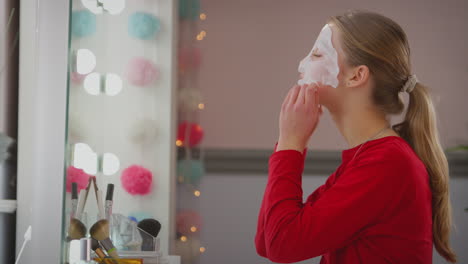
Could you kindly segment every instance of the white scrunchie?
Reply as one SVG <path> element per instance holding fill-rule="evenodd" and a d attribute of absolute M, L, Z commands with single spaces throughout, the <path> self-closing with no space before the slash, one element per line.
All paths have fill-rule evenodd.
<path fill-rule="evenodd" d="M 408 79 L 402 89 L 402 93 L 403 92 L 411 93 L 415 87 L 416 85 L 419 81 L 416 76 L 416 75 L 413 74 L 408 77 Z"/>

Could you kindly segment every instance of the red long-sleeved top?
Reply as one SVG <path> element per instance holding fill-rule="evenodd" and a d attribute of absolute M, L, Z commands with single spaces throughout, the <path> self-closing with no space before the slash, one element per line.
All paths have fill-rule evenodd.
<path fill-rule="evenodd" d="M 414 264 L 419 263 L 432 263 L 432 223 L 431 194 L 428 175 L 424 165 L 406 141 L 399 137 L 391 136 L 366 142 L 353 160 L 353 157 L 360 146 L 342 151 L 342 163 L 326 182 L 308 197 L 303 204 L 302 175 L 307 148 L 301 153 L 295 150 L 286 150 L 276 151 L 270 156 L 268 181 L 259 214 L 255 243 L 258 254 L 278 263 L 293 263 L 322 255 L 321 264 L 384 263 Z"/>

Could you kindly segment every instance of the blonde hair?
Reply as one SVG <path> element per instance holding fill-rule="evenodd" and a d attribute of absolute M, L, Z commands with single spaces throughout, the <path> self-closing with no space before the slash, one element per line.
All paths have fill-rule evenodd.
<path fill-rule="evenodd" d="M 329 23 L 336 25 L 341 34 L 341 40 L 347 63 L 351 66 L 366 65 L 369 69 L 375 85 L 371 95 L 376 106 L 385 114 L 397 114 L 403 112 L 404 106 L 399 94 L 411 74 L 410 50 L 406 35 L 401 27 L 391 19 L 376 13 L 364 11 L 350 11 L 342 15 L 331 17 Z M 410 92 L 408 109 L 404 121 L 394 126 L 395 131 L 408 142 L 425 165 L 430 178 L 430 185 L 432 193 L 433 242 L 438 253 L 448 261 L 454 263 L 456 262 L 456 255 L 450 246 L 449 239 L 452 223 L 449 193 L 449 178 L 448 163 L 439 139 L 434 108 L 428 89 L 418 82 L 414 89 Z"/>

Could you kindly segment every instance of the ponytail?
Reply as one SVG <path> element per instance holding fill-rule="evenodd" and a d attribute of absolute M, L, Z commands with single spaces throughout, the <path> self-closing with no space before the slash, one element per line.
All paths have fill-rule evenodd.
<path fill-rule="evenodd" d="M 417 83 L 413 91 L 409 92 L 410 97 L 408 109 L 404 121 L 393 128 L 408 142 L 425 165 L 430 178 L 430 185 L 432 192 L 432 209 L 433 231 L 433 242 L 438 253 L 448 261 L 452 263 L 456 262 L 456 256 L 453 250 L 450 246 L 449 238 L 452 225 L 451 206 L 449 194 L 449 172 L 447 159 L 439 141 L 439 137 L 437 129 L 435 110 L 429 93 L 427 88 L 421 84 Z"/>

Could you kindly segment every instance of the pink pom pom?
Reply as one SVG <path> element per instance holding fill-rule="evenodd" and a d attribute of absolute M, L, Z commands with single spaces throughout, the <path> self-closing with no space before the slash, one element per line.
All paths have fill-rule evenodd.
<path fill-rule="evenodd" d="M 73 166 L 69 166 L 67 169 L 66 184 L 66 190 L 67 192 L 71 192 L 72 186 L 71 188 L 72 182 L 77 182 L 78 192 L 82 189 L 86 189 L 89 179 L 90 175 L 86 173 L 81 169 L 77 168 Z"/>
<path fill-rule="evenodd" d="M 76 72 L 73 72 L 70 74 L 70 78 L 73 83 L 77 84 L 81 84 L 87 75 L 85 74 L 80 74 Z"/>
<path fill-rule="evenodd" d="M 134 85 L 141 86 L 145 86 L 150 84 L 154 81 L 159 78 L 159 72 L 152 62 L 142 57 L 136 57 L 131 60 L 128 65 L 127 73 L 127 77 L 130 83 Z"/>
<path fill-rule="evenodd" d="M 141 166 L 136 165 L 132 165 L 123 171 L 121 177 L 121 182 L 123 187 L 129 194 L 134 195 L 145 195 L 151 192 L 152 186 L 152 173 L 147 169 Z"/>
<path fill-rule="evenodd" d="M 192 234 L 196 232 L 199 232 L 202 227 L 202 221 L 201 217 L 196 211 L 190 210 L 184 210 L 179 212 L 178 211 L 176 218 L 176 224 L 177 232 L 183 235 L 188 235 Z"/>

